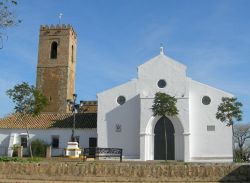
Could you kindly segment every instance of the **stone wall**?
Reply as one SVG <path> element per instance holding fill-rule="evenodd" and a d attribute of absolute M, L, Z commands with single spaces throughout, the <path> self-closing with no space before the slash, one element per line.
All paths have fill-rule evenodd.
<path fill-rule="evenodd" d="M 133 163 L 87 162 L 78 163 L 74 162 L 62 163 L 47 162 L 37 163 L 6 163 L 2 162 L 0 165 L 0 179 L 10 179 L 8 178 L 17 179 L 60 180 L 69 180 L 74 181 L 78 180 L 85 181 L 116 181 L 147 182 L 185 181 L 193 182 L 196 181 L 220 181 L 218 182 L 231 181 L 240 182 L 245 181 L 250 182 L 250 165 L 224 164 L 187 164 L 179 163 L 181 164 L 153 163 L 139 163 L 131 162 Z"/>
<path fill-rule="evenodd" d="M 61 25 L 56 26 L 53 25 L 49 26 L 40 26 L 39 45 L 38 53 L 37 76 L 37 88 L 47 97 L 49 101 L 49 105 L 44 109 L 44 112 L 56 112 L 63 113 L 68 112 L 68 108 L 66 100 L 72 98 L 73 93 L 75 93 L 75 78 L 76 56 L 77 38 L 76 34 L 71 26 Z M 55 58 L 51 58 L 51 48 L 53 43 L 57 43 L 57 53 Z"/>

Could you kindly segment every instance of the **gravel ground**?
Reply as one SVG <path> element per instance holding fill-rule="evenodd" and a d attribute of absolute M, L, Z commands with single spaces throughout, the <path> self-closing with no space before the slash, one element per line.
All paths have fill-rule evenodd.
<path fill-rule="evenodd" d="M 35 180 L 23 180 L 7 179 L 2 179 L 1 181 L 0 179 L 0 183 L 64 183 L 68 182 L 69 183 L 85 183 L 87 182 L 77 181 L 51 181 Z M 166 182 L 169 183 L 184 183 L 182 182 Z M 130 182 L 116 182 L 119 183 L 132 183 Z M 220 183 L 218 182 L 205 182 L 208 183 Z M 250 183 L 248 182 L 236 182 L 239 183 Z M 101 182 L 90 182 L 93 183 L 103 183 Z M 105 183 L 115 183 L 113 182 L 102 182 Z M 197 183 L 205 183 L 203 182 L 194 182 Z M 152 182 L 144 182 L 146 183 L 154 183 Z M 142 183 L 143 183 L 143 182 L 139 182 Z M 89 181 L 88 183 L 90 183 Z"/>

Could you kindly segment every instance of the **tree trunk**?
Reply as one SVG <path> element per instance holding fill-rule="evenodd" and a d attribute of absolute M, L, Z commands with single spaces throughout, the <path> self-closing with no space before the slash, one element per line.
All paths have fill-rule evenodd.
<path fill-rule="evenodd" d="M 234 124 L 232 124 L 232 141 L 233 145 L 232 143 L 233 153 L 233 159 L 234 163 L 236 161 L 235 157 L 236 159 L 235 154 L 235 148 L 234 135 Z"/>
<path fill-rule="evenodd" d="M 32 145 L 31 144 L 29 132 L 27 127 L 26 125 L 27 139 L 27 144 L 29 145 L 29 149 L 31 158 L 33 158 Z"/>
<path fill-rule="evenodd" d="M 30 136 L 27 123 L 25 120 L 25 125 L 27 136 L 27 144 L 29 147 L 30 154 L 31 158 L 33 158 L 32 147 L 30 140 Z M 25 113 L 21 119 L 22 121 L 23 119 L 23 118 L 25 115 Z"/>
<path fill-rule="evenodd" d="M 166 130 L 166 123 L 165 125 L 166 121 L 165 122 L 166 118 L 164 118 L 164 129 L 165 143 L 165 151 L 166 155 L 165 159 L 166 161 L 168 156 L 167 153 L 168 155 L 167 150 L 167 136 L 166 132 L 167 128 Z"/>
<path fill-rule="evenodd" d="M 30 143 L 29 149 L 31 157 L 33 158 L 32 150 L 31 147 L 31 143 L 28 141 L 30 141 L 29 136 L 28 126 L 26 120 L 25 122 L 25 126 L 27 134 L 27 145 L 29 145 Z M 23 119 L 24 118 L 26 114 L 21 114 L 20 122 L 22 123 Z"/>

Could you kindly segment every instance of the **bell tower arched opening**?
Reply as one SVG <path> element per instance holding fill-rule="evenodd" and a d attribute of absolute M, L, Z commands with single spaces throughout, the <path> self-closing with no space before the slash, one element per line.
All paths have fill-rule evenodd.
<path fill-rule="evenodd" d="M 57 59 L 57 49 L 58 45 L 57 42 L 53 41 L 55 42 L 52 42 L 51 47 L 50 58 L 53 59 Z"/>

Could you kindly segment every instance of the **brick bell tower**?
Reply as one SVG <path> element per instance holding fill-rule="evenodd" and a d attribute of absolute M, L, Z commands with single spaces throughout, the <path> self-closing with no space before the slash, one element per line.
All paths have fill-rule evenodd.
<path fill-rule="evenodd" d="M 62 113 L 69 112 L 66 100 L 68 99 L 72 99 L 72 96 L 75 91 L 75 76 L 76 56 L 77 36 L 73 29 L 70 25 L 53 25 L 49 26 L 45 25 L 40 27 L 39 46 L 38 58 L 37 71 L 37 78 L 36 85 L 39 90 L 47 97 L 49 101 L 49 105 L 45 108 L 44 112 L 51 112 Z"/>

